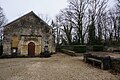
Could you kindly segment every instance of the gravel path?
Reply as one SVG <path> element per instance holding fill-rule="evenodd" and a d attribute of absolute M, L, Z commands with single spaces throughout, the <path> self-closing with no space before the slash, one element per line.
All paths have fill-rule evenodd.
<path fill-rule="evenodd" d="M 48 58 L 22 58 L 4 59 L 0 59 L 0 80 L 120 80 L 120 79 L 119 75 L 113 75 L 107 71 L 92 67 L 91 65 L 86 64 L 82 61 L 82 57 L 73 57 L 63 54 L 60 53 L 52 55 L 52 57 Z"/>

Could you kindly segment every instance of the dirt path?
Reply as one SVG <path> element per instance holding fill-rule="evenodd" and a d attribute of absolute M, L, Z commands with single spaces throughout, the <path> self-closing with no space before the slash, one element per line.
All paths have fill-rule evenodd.
<path fill-rule="evenodd" d="M 82 57 L 71 57 L 67 55 L 58 53 L 60 54 L 55 54 L 51 56 L 53 57 L 47 58 L 23 58 L 5 59 L 0 59 L 0 80 L 120 80 L 120 77 L 117 75 L 113 75 L 107 71 L 102 70 L 97 68 L 95 68 L 87 64 L 86 64 L 82 61 Z"/>

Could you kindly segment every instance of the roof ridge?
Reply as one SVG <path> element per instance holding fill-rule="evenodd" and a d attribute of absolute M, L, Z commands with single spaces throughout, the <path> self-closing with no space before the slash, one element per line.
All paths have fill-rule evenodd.
<path fill-rule="evenodd" d="M 32 11 L 29 12 L 21 16 L 10 22 L 3 26 L 11 25 L 9 24 L 11 24 L 25 16 L 31 14 L 36 14 Z"/>
<path fill-rule="evenodd" d="M 32 14 L 37 18 L 41 21 L 39 22 L 42 22 L 50 28 L 51 28 L 48 24 L 37 15 L 32 11 L 28 12 L 30 13 L 25 14 L 22 16 L 16 19 L 5 25 L 6 26 L 7 26 L 11 24 L 24 17 L 28 15 Z"/>

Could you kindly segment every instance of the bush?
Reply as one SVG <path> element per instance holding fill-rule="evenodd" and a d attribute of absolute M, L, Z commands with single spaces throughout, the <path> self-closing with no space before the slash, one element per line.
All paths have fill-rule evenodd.
<path fill-rule="evenodd" d="M 71 45 L 64 45 L 66 46 L 61 46 L 61 49 L 72 50 L 73 50 L 73 46 Z"/>
<path fill-rule="evenodd" d="M 75 51 L 77 53 L 85 53 L 86 51 L 86 45 L 74 45 L 73 47 L 73 51 Z"/>
<path fill-rule="evenodd" d="M 41 53 L 40 56 L 41 57 L 45 57 L 46 58 L 51 57 L 51 53 L 49 51 L 45 51 Z"/>
<path fill-rule="evenodd" d="M 94 45 L 93 47 L 93 51 L 103 51 L 103 46 L 101 45 Z"/>

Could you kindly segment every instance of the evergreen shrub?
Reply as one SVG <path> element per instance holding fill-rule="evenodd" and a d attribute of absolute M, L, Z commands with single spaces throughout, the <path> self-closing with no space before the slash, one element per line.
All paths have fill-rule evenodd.
<path fill-rule="evenodd" d="M 85 53 L 86 51 L 86 45 L 74 45 L 73 47 L 73 51 L 75 51 L 77 53 Z"/>
<path fill-rule="evenodd" d="M 101 45 L 93 45 L 93 51 L 103 51 L 104 47 Z"/>

